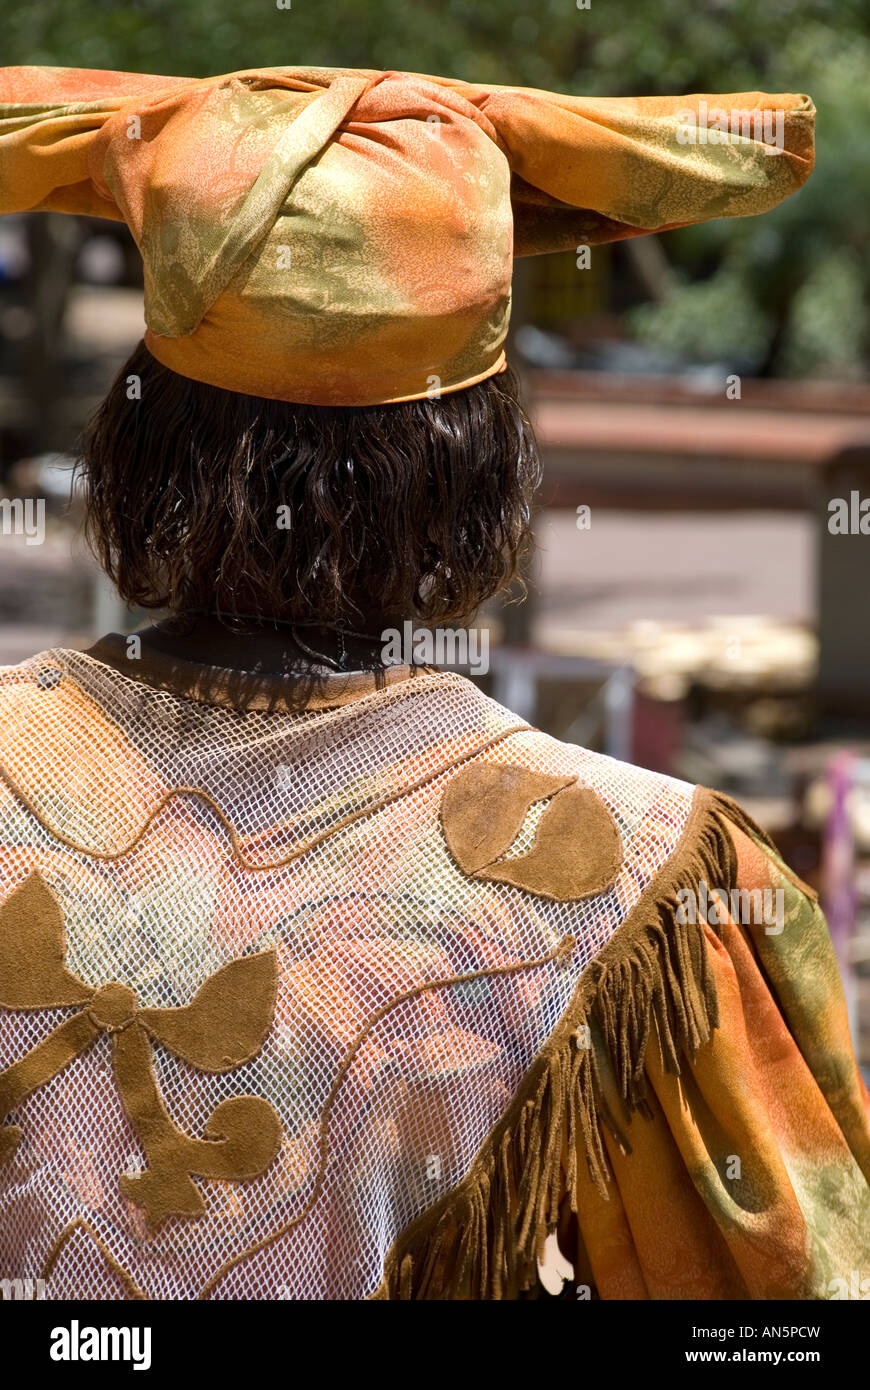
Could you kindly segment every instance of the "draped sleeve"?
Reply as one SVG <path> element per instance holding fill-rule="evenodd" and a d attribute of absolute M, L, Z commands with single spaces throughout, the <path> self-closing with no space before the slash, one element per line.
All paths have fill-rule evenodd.
<path fill-rule="evenodd" d="M 622 924 L 583 972 L 576 993 L 462 1186 L 406 1233 L 389 1255 L 381 1296 L 403 1298 L 540 1298 L 556 1291 L 571 1266 L 563 1297 L 609 1300 L 805 1300 L 861 1297 L 854 1286 L 870 1269 L 870 1136 L 867 1093 L 852 1050 L 844 994 L 825 919 L 811 890 L 792 874 L 759 828 L 727 797 L 698 788 L 689 824 L 678 847 Z"/>
<path fill-rule="evenodd" d="M 746 902 L 761 906 L 761 911 L 730 911 L 702 927 L 718 1003 L 718 1026 L 679 1076 L 668 1070 L 655 1036 L 645 1051 L 646 1113 L 627 1114 L 610 1055 L 600 1036 L 594 1039 L 603 1106 L 614 1122 L 603 1127 L 609 1180 L 604 1194 L 595 1186 L 584 1161 L 575 1164 L 576 1183 L 562 1207 L 560 1241 L 580 1284 L 604 1299 L 818 1299 L 850 1297 L 851 1271 L 870 1268 L 870 1140 L 867 1092 L 854 1059 L 841 982 L 825 919 L 813 895 L 749 829 L 730 820 L 725 823 L 734 856 L 734 886 Z"/>

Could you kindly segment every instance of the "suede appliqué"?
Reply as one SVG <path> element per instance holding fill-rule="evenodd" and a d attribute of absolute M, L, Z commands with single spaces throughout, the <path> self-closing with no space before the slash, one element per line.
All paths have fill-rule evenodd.
<path fill-rule="evenodd" d="M 442 798 L 440 819 L 447 846 L 458 867 L 470 877 L 505 883 L 556 901 L 572 901 L 600 893 L 612 884 L 622 862 L 622 841 L 612 814 L 594 790 L 579 786 L 574 776 L 550 776 L 520 766 L 475 762 L 465 767 L 448 785 Z M 547 798 L 548 802 L 539 820 L 533 843 L 525 853 L 504 858 L 532 805 Z"/>
<path fill-rule="evenodd" d="M 34 871 L 0 908 L 0 1008 L 30 1010 L 81 1004 L 82 1008 L 0 1075 L 0 1122 L 29 1094 L 46 1084 L 105 1031 L 112 1038 L 114 1075 L 126 1111 L 142 1145 L 148 1165 L 139 1175 L 121 1175 L 121 1192 L 143 1210 L 152 1226 L 172 1216 L 199 1217 L 206 1207 L 191 1175 L 234 1181 L 252 1178 L 264 1172 L 280 1150 L 282 1125 L 271 1102 L 246 1094 L 221 1101 L 206 1122 L 203 1140 L 186 1134 L 174 1124 L 164 1105 L 152 1064 L 151 1043 L 155 1039 L 194 1067 L 207 1072 L 226 1072 L 257 1055 L 272 1025 L 277 991 L 277 958 L 274 949 L 229 961 L 204 982 L 188 1005 L 172 1008 L 140 1008 L 133 990 L 117 981 L 93 989 L 67 970 L 65 928 L 61 907 L 41 875 Z M 13 1156 L 23 1135 L 19 1125 L 0 1125 L 0 1163 Z"/>

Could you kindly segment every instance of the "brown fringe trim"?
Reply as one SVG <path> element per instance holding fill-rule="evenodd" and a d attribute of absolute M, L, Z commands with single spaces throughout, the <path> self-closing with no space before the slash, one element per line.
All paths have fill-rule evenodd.
<path fill-rule="evenodd" d="M 702 925 L 678 922 L 679 890 L 696 889 L 700 880 L 728 891 L 737 885 L 737 856 L 725 822 L 731 822 L 779 858 L 768 836 L 727 796 L 698 787 L 677 849 L 607 944 L 587 966 L 562 1020 L 532 1063 L 508 1111 L 488 1137 L 465 1180 L 403 1231 L 386 1256 L 383 1279 L 373 1299 L 499 1299 L 516 1297 L 537 1282 L 536 1261 L 567 1194 L 574 1206 L 577 1145 L 582 1136 L 592 1179 L 605 1198 L 609 1184 L 602 1127 L 607 1126 L 624 1148 L 629 1148 L 602 1096 L 593 1048 L 578 1045 L 577 1031 L 588 1025 L 606 1047 L 627 1113 L 648 1113 L 644 1055 L 654 1026 L 667 1070 L 679 1075 L 718 1025 L 718 1008 Z"/>

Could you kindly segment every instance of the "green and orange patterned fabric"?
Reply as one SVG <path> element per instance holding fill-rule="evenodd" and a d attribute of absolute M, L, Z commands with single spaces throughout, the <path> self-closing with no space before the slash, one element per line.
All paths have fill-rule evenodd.
<path fill-rule="evenodd" d="M 0 68 L 0 214 L 41 209 L 121 219 L 129 226 L 144 258 L 146 346 L 161 363 L 181 374 L 234 392 L 321 405 L 361 405 L 432 396 L 469 386 L 504 368 L 513 256 L 588 245 L 706 220 L 765 212 L 801 186 L 812 171 L 814 107 L 807 96 L 755 92 L 636 98 L 590 98 L 393 71 L 278 67 L 199 79 L 68 69 Z"/>

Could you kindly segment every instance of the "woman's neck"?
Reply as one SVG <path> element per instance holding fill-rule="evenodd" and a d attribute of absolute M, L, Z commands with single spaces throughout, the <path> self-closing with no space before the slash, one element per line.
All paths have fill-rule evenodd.
<path fill-rule="evenodd" d="M 152 625 L 138 633 L 144 646 L 171 656 L 200 664 L 273 675 L 322 674 L 338 671 L 369 671 L 383 668 L 383 631 L 392 625 L 401 628 L 401 620 L 374 619 L 345 627 L 311 627 L 261 619 L 244 632 L 232 630 L 211 615 L 179 620 L 171 619 Z"/>

